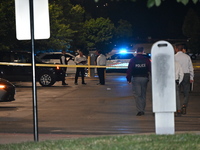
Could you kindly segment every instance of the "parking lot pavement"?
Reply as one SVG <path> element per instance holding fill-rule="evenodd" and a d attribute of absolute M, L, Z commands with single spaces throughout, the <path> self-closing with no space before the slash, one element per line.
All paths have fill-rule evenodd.
<path fill-rule="evenodd" d="M 155 134 L 155 119 L 152 113 L 151 82 L 149 84 L 147 94 L 147 103 L 145 115 L 140 117 L 136 116 L 136 112 L 134 98 L 133 100 L 131 85 L 128 85 L 125 78 L 125 74 L 121 73 L 108 73 L 106 76 L 106 85 L 96 85 L 98 82 L 98 78 L 86 78 L 87 85 L 74 85 L 74 79 L 73 75 L 69 76 L 66 79 L 69 86 L 62 86 L 61 82 L 57 82 L 53 87 L 42 87 L 38 84 L 37 90 L 38 114 L 39 140 L 73 138 L 87 136 L 114 135 L 129 134 Z M 16 101 L 8 103 L 1 103 L 0 108 L 0 143 L 13 143 L 27 141 L 33 141 L 33 127 L 32 94 L 31 82 L 22 83 L 18 82 L 16 84 Z M 185 132 L 199 133 L 200 129 L 200 108 L 199 110 L 200 103 L 199 99 L 200 95 L 200 89 L 198 85 L 200 84 L 200 72 L 195 72 L 195 76 L 194 91 L 190 93 L 190 100 L 187 114 L 180 117 L 175 117 L 175 129 L 176 133 Z M 81 83 L 81 79 L 79 79 L 79 83 Z"/>

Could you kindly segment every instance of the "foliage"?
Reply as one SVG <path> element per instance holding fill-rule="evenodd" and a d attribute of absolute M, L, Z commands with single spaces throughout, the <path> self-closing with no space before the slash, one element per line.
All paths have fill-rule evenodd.
<path fill-rule="evenodd" d="M 191 52 L 195 53 L 199 52 L 200 42 L 199 44 L 200 36 L 200 19 L 196 12 L 192 9 L 190 9 L 187 14 L 185 18 L 182 30 L 183 30 L 183 34 L 189 39 L 188 46 L 188 47 L 191 51 Z"/>
<path fill-rule="evenodd" d="M 15 31 L 15 19 L 14 12 L 15 14 L 14 7 L 14 1 L 10 0 L 6 1 L 3 1 L 1 0 L 0 7 L 0 39 L 0 49 L 3 50 L 7 50 L 11 48 L 12 49 L 15 44 L 16 40 Z"/>
<path fill-rule="evenodd" d="M 119 20 L 118 23 L 118 25 L 115 32 L 116 40 L 117 43 L 121 41 L 129 41 L 129 39 L 131 39 L 133 31 L 132 28 L 132 26 L 128 21 L 124 20 Z"/>
<path fill-rule="evenodd" d="M 38 143 L 32 142 L 28 142 L 16 144 L 12 144 L 0 145 L 0 150 L 170 150 L 174 149 L 185 150 L 191 149 L 192 150 L 199 150 L 200 146 L 200 137 L 199 135 L 191 134 L 178 134 L 176 135 L 122 135 L 114 136 L 94 137 L 70 139 L 62 140 L 50 141 L 36 142 Z"/>
<path fill-rule="evenodd" d="M 147 3 L 147 7 L 152 8 L 150 7 L 156 6 L 160 6 L 162 2 L 162 0 L 148 0 Z M 187 5 L 189 2 L 189 0 L 176 0 L 176 1 L 185 5 Z M 198 1 L 199 0 L 191 0 L 195 5 Z M 136 0 L 132 0 L 134 1 Z"/>
<path fill-rule="evenodd" d="M 75 31 L 74 31 L 70 28 L 70 24 L 67 24 L 64 17 L 63 5 L 62 5 L 55 3 L 50 3 L 49 8 L 50 12 L 50 16 L 51 32 L 51 36 L 49 40 L 46 40 L 49 42 L 43 41 L 47 43 L 45 47 L 47 48 L 45 49 L 56 49 L 54 50 L 64 49 L 68 48 L 70 46 L 70 42 L 72 38 Z M 69 5 L 69 10 L 70 8 L 72 9 L 73 7 Z M 41 42 L 43 42 L 42 40 Z"/>
<path fill-rule="evenodd" d="M 111 20 L 107 18 L 107 19 L 100 17 L 101 18 L 87 20 L 84 25 L 84 36 L 86 40 L 88 49 L 89 48 L 92 48 L 96 46 L 99 47 L 103 47 L 102 45 L 103 43 L 107 43 L 112 39 L 114 30 L 114 25 L 111 21 Z"/>
<path fill-rule="evenodd" d="M 162 2 L 162 0 L 147 0 L 147 7 L 152 8 L 150 7 L 156 6 L 160 6 Z M 185 5 L 186 5 L 190 2 L 188 1 L 191 1 L 195 4 L 199 1 L 197 0 L 176 0 L 176 1 L 181 3 Z M 138 0 L 129 0 L 134 2 L 136 1 L 140 1 Z M 100 1 L 102 0 L 93 0 L 96 2 Z M 112 0 L 110 1 L 114 1 L 116 0 Z M 122 0 L 120 0 L 122 1 L 124 0 Z M 128 0 L 125 0 L 126 1 Z"/>
<path fill-rule="evenodd" d="M 71 28 L 75 31 L 74 35 L 70 44 L 71 44 L 71 49 L 75 50 L 74 51 L 79 48 L 83 46 L 84 48 L 85 42 L 85 38 L 83 36 L 83 26 L 85 18 L 85 12 L 84 8 L 79 5 L 75 5 L 70 11 L 68 16 L 66 17 L 67 19 L 68 17 L 69 23 L 71 26 Z"/>
<path fill-rule="evenodd" d="M 73 6 L 70 2 L 70 0 L 51 0 L 49 1 L 50 23 L 51 27 L 50 28 L 51 35 L 49 39 L 45 40 L 36 40 L 35 43 L 35 47 L 36 51 L 39 50 L 46 50 L 51 49 L 56 50 L 65 49 L 69 49 L 73 41 L 76 41 L 76 39 L 82 39 L 77 36 L 77 34 L 81 31 L 83 24 L 84 15 L 83 15 L 85 12 L 83 8 L 79 5 Z M 15 32 L 15 14 L 14 1 L 12 0 L 3 1 L 1 0 L 0 7 L 0 19 L 1 23 L 0 26 L 0 49 L 3 50 L 29 50 L 31 49 L 31 45 L 30 40 L 19 41 L 16 39 Z"/>

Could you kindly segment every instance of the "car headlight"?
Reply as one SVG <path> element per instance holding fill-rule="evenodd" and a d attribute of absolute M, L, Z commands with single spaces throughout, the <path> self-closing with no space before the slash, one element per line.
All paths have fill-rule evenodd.
<path fill-rule="evenodd" d="M 0 89 L 5 89 L 7 87 L 5 85 L 1 84 L 0 85 Z"/>

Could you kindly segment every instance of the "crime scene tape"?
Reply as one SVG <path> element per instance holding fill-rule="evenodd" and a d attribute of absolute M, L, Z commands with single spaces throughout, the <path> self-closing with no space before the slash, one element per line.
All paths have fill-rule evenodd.
<path fill-rule="evenodd" d="M 71 65 L 55 64 L 48 64 L 44 63 L 46 64 L 36 64 L 36 66 L 47 67 L 68 67 L 79 68 L 77 67 L 82 68 L 99 68 L 114 69 L 126 69 L 129 67 L 125 66 L 105 66 L 89 65 Z M 0 62 L 0 65 L 5 65 L 10 66 L 8 65 L 15 66 L 32 66 L 32 64 L 30 63 L 16 63 L 4 62 Z M 198 69 L 200 69 L 200 63 L 193 63 L 193 66 L 195 70 Z"/>
<path fill-rule="evenodd" d="M 118 69 L 116 68 L 121 68 L 125 69 L 128 67 L 126 66 L 105 66 L 89 65 L 71 65 L 55 64 L 36 64 L 36 66 L 47 67 L 69 67 L 78 68 L 76 67 L 85 68 L 111 68 L 109 69 L 113 68 L 111 69 L 115 68 Z M 0 62 L 0 65 L 5 65 L 10 66 L 8 65 L 15 66 L 32 66 L 32 64 L 30 63 L 16 63 L 4 62 Z"/>

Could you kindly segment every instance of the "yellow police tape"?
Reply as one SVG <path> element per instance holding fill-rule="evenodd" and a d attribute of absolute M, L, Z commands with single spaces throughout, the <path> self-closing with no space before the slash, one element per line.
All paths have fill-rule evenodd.
<path fill-rule="evenodd" d="M 78 68 L 76 67 L 85 68 L 128 68 L 125 66 L 115 66 L 117 67 L 113 66 L 105 66 L 89 65 L 70 65 L 54 64 L 48 64 L 44 63 L 46 64 L 36 64 L 36 66 L 47 67 L 71 67 Z M 15 66 L 32 66 L 32 64 L 30 63 L 14 63 L 4 62 L 0 62 L 0 65 L 5 65 L 10 66 L 8 65 Z"/>
<path fill-rule="evenodd" d="M 89 65 L 70 65 L 54 64 L 48 64 L 44 63 L 46 64 L 36 64 L 36 66 L 47 67 L 70 67 L 79 68 L 77 67 L 82 68 L 100 68 L 115 69 L 127 69 L 127 66 L 105 66 Z M 10 66 L 8 65 L 15 66 L 32 66 L 32 64 L 30 63 L 16 63 L 4 62 L 0 62 L 0 65 L 5 65 Z M 193 63 L 194 70 L 195 69 L 199 69 L 200 67 L 200 63 Z"/>

